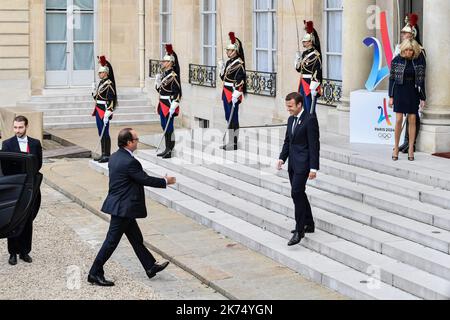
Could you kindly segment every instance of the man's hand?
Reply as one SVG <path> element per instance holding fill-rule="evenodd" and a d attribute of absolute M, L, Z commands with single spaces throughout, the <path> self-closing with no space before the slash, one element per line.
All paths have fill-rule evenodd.
<path fill-rule="evenodd" d="M 300 67 L 301 60 L 302 56 L 301 52 L 297 51 L 296 54 L 296 56 L 294 62 L 294 68 L 297 69 Z"/>
<path fill-rule="evenodd" d="M 167 182 L 167 185 L 172 185 L 176 183 L 176 178 L 174 177 L 170 177 L 167 175 L 166 174 L 165 178 Z"/>
<path fill-rule="evenodd" d="M 223 74 L 225 70 L 225 66 L 224 61 L 220 59 L 219 61 L 218 59 L 217 66 L 218 71 L 219 69 L 219 74 L 222 75 L 223 75 Z"/>
<path fill-rule="evenodd" d="M 420 109 L 423 110 L 426 106 L 426 102 L 424 100 L 420 100 Z"/>
<path fill-rule="evenodd" d="M 309 175 L 309 180 L 312 180 L 316 179 L 317 175 L 317 173 L 315 172 L 310 172 Z"/>
<path fill-rule="evenodd" d="M 234 90 L 232 94 L 232 103 L 235 104 L 239 101 L 239 98 L 243 95 L 241 94 L 243 93 L 238 90 Z"/>
<path fill-rule="evenodd" d="M 114 113 L 110 110 L 108 108 L 105 112 L 103 120 L 105 125 L 107 125 L 110 120 L 110 118 L 113 114 Z"/>
<path fill-rule="evenodd" d="M 282 170 L 282 166 L 286 163 L 282 160 L 278 160 L 277 165 L 277 170 Z"/>
<path fill-rule="evenodd" d="M 156 89 L 159 89 L 160 85 L 161 87 L 162 75 L 158 73 L 155 78 L 155 85 Z"/>
<path fill-rule="evenodd" d="M 169 108 L 170 115 L 173 115 L 178 107 L 179 105 L 179 103 L 175 101 L 174 100 L 171 104 L 170 109 Z"/>
<path fill-rule="evenodd" d="M 392 108 L 394 104 L 394 100 L 395 99 L 391 98 L 389 100 L 389 107 Z"/>

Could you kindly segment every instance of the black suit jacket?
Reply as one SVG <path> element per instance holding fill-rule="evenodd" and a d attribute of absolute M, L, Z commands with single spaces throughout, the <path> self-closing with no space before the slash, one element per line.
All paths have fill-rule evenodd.
<path fill-rule="evenodd" d="M 300 119 L 301 123 L 296 126 L 294 133 L 292 133 L 292 126 L 295 118 L 292 115 L 288 120 L 286 135 L 283 147 L 279 158 L 285 162 L 289 159 L 288 171 L 297 174 L 303 174 L 307 173 L 312 169 L 319 170 L 319 154 L 320 150 L 319 133 L 319 127 L 317 118 L 315 114 L 308 114 L 305 109 Z"/>
<path fill-rule="evenodd" d="M 140 162 L 133 157 L 127 150 L 121 148 L 111 156 L 108 163 L 109 171 L 109 191 L 107 197 L 104 202 L 101 210 L 105 213 L 124 218 L 146 218 L 147 212 L 145 202 L 145 197 L 144 186 L 148 186 L 158 188 L 166 188 L 166 183 L 165 179 L 148 176 L 144 171 Z"/>
<path fill-rule="evenodd" d="M 35 155 L 38 163 L 38 170 L 40 170 L 42 166 L 42 147 L 40 141 L 34 138 L 28 137 L 28 143 L 31 154 Z M 2 151 L 9 152 L 16 152 L 20 153 L 21 152 L 19 144 L 16 136 L 2 142 Z M 23 173 L 23 168 L 19 168 L 19 164 L 12 162 L 8 164 L 2 164 L 2 170 L 4 175 L 11 175 Z"/>

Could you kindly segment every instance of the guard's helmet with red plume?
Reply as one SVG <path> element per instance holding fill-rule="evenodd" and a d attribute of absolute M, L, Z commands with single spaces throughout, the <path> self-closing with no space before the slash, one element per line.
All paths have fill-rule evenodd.
<path fill-rule="evenodd" d="M 401 33 L 408 33 L 412 34 L 415 39 L 418 35 L 418 23 L 419 17 L 416 13 L 412 13 L 408 15 L 407 15 L 405 19 L 405 23 L 406 23 L 405 27 L 401 30 Z"/>
<path fill-rule="evenodd" d="M 165 47 L 166 53 L 163 58 L 162 61 L 172 62 L 174 63 L 176 59 L 175 58 L 174 52 L 172 44 L 166 44 Z"/>
<path fill-rule="evenodd" d="M 230 41 L 226 48 L 228 50 L 235 50 L 239 52 L 240 48 L 239 42 L 234 32 L 229 32 L 229 39 Z"/>

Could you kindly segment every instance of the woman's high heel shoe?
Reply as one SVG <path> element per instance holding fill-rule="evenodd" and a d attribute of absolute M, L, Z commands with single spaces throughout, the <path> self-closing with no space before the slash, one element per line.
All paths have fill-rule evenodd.
<path fill-rule="evenodd" d="M 394 161 L 398 161 L 399 157 L 398 158 L 399 151 L 398 151 L 396 156 L 395 157 L 393 152 L 392 156 L 392 160 Z M 395 151 L 395 148 L 392 150 Z"/>
<path fill-rule="evenodd" d="M 415 160 L 414 155 L 412 156 L 408 156 L 408 160 L 410 161 L 414 161 Z"/>

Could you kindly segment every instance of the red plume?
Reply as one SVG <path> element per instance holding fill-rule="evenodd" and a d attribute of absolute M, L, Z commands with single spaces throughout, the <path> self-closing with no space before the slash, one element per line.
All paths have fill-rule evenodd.
<path fill-rule="evenodd" d="M 308 21 L 306 22 L 305 20 L 305 29 L 307 33 L 312 34 L 314 30 L 314 26 L 313 21 Z"/>
<path fill-rule="evenodd" d="M 174 53 L 172 44 L 166 44 L 166 51 L 168 55 L 173 55 L 173 53 Z"/>
<path fill-rule="evenodd" d="M 229 35 L 230 39 L 232 44 L 235 44 L 236 42 L 236 37 L 234 32 L 230 32 Z"/>
<path fill-rule="evenodd" d="M 419 16 L 417 14 L 413 13 L 409 15 L 409 23 L 411 27 L 415 27 L 417 25 L 419 18 Z"/>
<path fill-rule="evenodd" d="M 103 54 L 101 57 L 100 55 L 99 61 L 100 59 L 100 63 L 102 66 L 106 66 L 107 62 L 106 64 L 106 58 Z"/>

